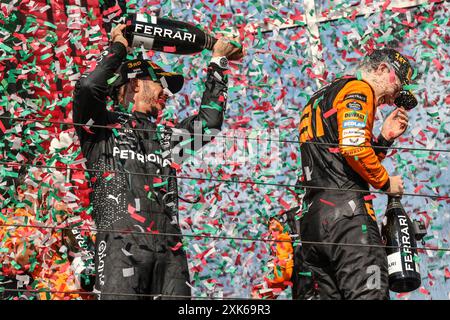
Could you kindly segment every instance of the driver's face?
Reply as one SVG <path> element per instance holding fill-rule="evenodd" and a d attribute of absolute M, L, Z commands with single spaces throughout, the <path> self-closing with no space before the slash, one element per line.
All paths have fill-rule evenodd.
<path fill-rule="evenodd" d="M 394 105 L 394 103 L 395 99 L 399 96 L 403 86 L 402 85 L 400 79 L 392 68 L 390 68 L 389 76 L 385 79 L 384 94 L 380 99 L 379 104 L 385 104 Z"/>
<path fill-rule="evenodd" d="M 158 112 L 164 109 L 166 104 L 168 97 L 160 83 L 145 78 L 140 80 L 139 91 L 137 95 L 137 99 L 141 100 L 146 109 L 145 112 L 150 112 L 153 116 L 157 116 Z"/>

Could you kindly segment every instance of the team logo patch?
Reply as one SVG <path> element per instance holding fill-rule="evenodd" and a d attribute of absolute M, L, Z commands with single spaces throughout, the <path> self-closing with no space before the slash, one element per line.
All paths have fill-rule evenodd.
<path fill-rule="evenodd" d="M 353 120 L 345 120 L 343 123 L 343 128 L 364 128 L 366 126 L 365 122 L 361 121 Z"/>
<path fill-rule="evenodd" d="M 362 109 L 362 107 L 360 103 L 356 102 L 349 102 L 348 104 L 347 102 L 346 108 L 351 109 L 357 111 L 363 110 Z"/>
<path fill-rule="evenodd" d="M 352 112 L 348 112 L 344 113 L 344 119 L 350 119 L 363 120 L 365 119 L 365 115 L 361 113 L 354 111 L 350 111 Z"/>
<path fill-rule="evenodd" d="M 345 145 L 357 146 L 363 144 L 365 141 L 364 137 L 347 137 L 349 138 L 345 138 L 342 140 L 342 144 Z"/>
<path fill-rule="evenodd" d="M 359 100 L 365 102 L 367 102 L 367 96 L 361 93 L 350 93 L 352 94 L 347 94 L 344 98 L 344 100 Z"/>

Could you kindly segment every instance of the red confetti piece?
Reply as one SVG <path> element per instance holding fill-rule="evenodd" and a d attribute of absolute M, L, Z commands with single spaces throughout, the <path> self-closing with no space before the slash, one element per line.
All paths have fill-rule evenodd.
<path fill-rule="evenodd" d="M 282 43 L 280 42 L 276 42 L 276 46 L 283 50 L 286 50 L 288 47 Z"/>
<path fill-rule="evenodd" d="M 181 169 L 181 166 L 178 164 L 174 162 L 172 162 L 170 166 L 178 171 L 179 170 Z"/>
<path fill-rule="evenodd" d="M 407 12 L 407 9 L 405 8 L 399 8 L 393 7 L 391 10 L 394 12 L 405 13 Z"/>
<path fill-rule="evenodd" d="M 328 201 L 321 198 L 320 201 L 325 204 L 331 206 L 335 207 L 336 205 L 333 203 Z"/>
<path fill-rule="evenodd" d="M 382 7 L 382 13 L 384 13 L 384 12 L 391 3 L 391 0 L 386 0 Z"/>
<path fill-rule="evenodd" d="M 144 223 L 146 219 L 142 216 L 138 214 L 133 213 L 132 215 L 131 213 L 131 217 L 136 220 L 140 222 L 140 223 Z"/>
<path fill-rule="evenodd" d="M 164 46 L 163 49 L 164 52 L 173 53 L 175 53 L 177 51 L 175 46 Z"/>
<path fill-rule="evenodd" d="M 436 67 L 436 69 L 439 69 L 437 70 L 442 71 L 444 68 L 438 59 L 434 59 L 432 60 Z"/>
<path fill-rule="evenodd" d="M 0 129 L 3 133 L 7 130 L 6 129 L 4 126 L 2 121 L 0 121 Z"/>
<path fill-rule="evenodd" d="M 427 295 L 428 295 L 431 293 L 423 287 L 422 286 L 419 290 L 422 294 Z"/>
<path fill-rule="evenodd" d="M 290 281 L 284 281 L 283 284 L 289 287 L 292 287 L 293 285 L 294 284 Z"/>
<path fill-rule="evenodd" d="M 339 153 L 340 151 L 338 147 L 336 148 L 328 148 L 329 152 L 332 153 Z"/>
<path fill-rule="evenodd" d="M 88 126 L 82 126 L 83 129 L 90 134 L 94 134 L 95 133 L 91 131 Z"/>
<path fill-rule="evenodd" d="M 414 190 L 414 193 L 418 193 L 424 186 L 422 185 L 417 186 Z"/>
<path fill-rule="evenodd" d="M 446 267 L 445 266 L 444 273 L 445 271 L 444 276 L 446 278 L 450 278 L 450 272 L 448 268 Z"/>
<path fill-rule="evenodd" d="M 151 232 L 156 234 L 160 232 L 156 230 L 152 230 L 153 224 L 154 226 L 154 221 L 151 221 L 150 225 L 149 226 L 148 228 L 147 226 L 147 231 Z"/>
<path fill-rule="evenodd" d="M 327 118 L 336 113 L 338 111 L 334 108 L 333 108 L 328 111 L 324 113 L 323 117 L 326 118 Z"/>
<path fill-rule="evenodd" d="M 410 292 L 406 292 L 402 293 L 398 293 L 397 296 L 396 294 L 397 298 L 400 298 L 410 295 Z"/>
<path fill-rule="evenodd" d="M 107 171 L 103 173 L 102 176 L 104 178 L 106 178 L 110 176 L 110 175 L 114 175 L 114 173 L 108 172 Z"/>
<path fill-rule="evenodd" d="M 136 211 L 136 209 L 130 204 L 128 204 L 128 211 L 131 215 L 135 213 Z"/>
<path fill-rule="evenodd" d="M 290 205 L 285 201 L 281 198 L 279 201 L 280 204 L 287 210 L 291 209 L 290 208 Z"/>
<path fill-rule="evenodd" d="M 447 95 L 445 99 L 445 103 L 448 104 L 450 104 L 450 95 Z"/>
<path fill-rule="evenodd" d="M 306 33 L 306 29 L 302 29 L 302 30 L 293 36 L 291 38 L 292 41 L 295 41 L 299 39 L 302 35 Z"/>
<path fill-rule="evenodd" d="M 182 245 L 181 241 L 180 243 L 179 241 L 175 246 L 170 248 L 172 251 L 177 251 Z"/>
<path fill-rule="evenodd" d="M 154 184 L 158 183 L 162 183 L 162 179 L 159 177 L 155 177 L 153 178 L 153 182 Z"/>
<path fill-rule="evenodd" d="M 376 196 L 372 194 L 366 196 L 364 196 L 364 200 L 367 201 L 371 200 L 376 198 Z"/>

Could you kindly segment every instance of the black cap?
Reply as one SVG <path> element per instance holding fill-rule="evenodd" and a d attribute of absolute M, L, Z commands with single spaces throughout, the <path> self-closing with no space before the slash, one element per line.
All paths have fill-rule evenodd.
<path fill-rule="evenodd" d="M 408 59 L 396 50 L 387 48 L 388 49 L 377 49 L 372 52 L 370 56 L 374 55 L 387 56 L 390 64 L 393 68 L 396 74 L 400 80 L 402 85 L 405 86 L 409 85 L 411 82 L 411 78 L 413 71 L 410 63 Z M 395 100 L 394 103 L 399 107 L 403 107 L 408 110 L 412 109 L 417 106 L 418 102 L 413 93 L 409 90 L 403 89 Z"/>
<path fill-rule="evenodd" d="M 184 77 L 179 74 L 165 71 L 158 65 L 150 60 L 140 59 L 135 59 L 123 63 L 119 69 L 119 76 L 112 84 L 113 89 L 114 91 L 124 84 L 129 82 L 133 78 L 137 78 L 150 77 L 151 80 L 160 83 L 165 88 L 166 88 L 173 94 L 177 93 L 183 87 Z"/>

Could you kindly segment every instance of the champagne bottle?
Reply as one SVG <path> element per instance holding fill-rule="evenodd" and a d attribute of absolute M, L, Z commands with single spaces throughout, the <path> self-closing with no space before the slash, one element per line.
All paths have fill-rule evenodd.
<path fill-rule="evenodd" d="M 95 284 L 95 271 L 94 254 L 95 250 L 93 242 L 91 241 L 89 237 L 84 237 L 81 233 L 81 231 L 76 228 L 69 229 L 63 230 L 63 243 L 67 246 L 69 253 L 69 261 L 71 261 L 72 268 L 74 272 L 77 283 L 84 291 L 92 291 Z"/>
<path fill-rule="evenodd" d="M 393 197 L 389 196 L 387 208 L 383 222 L 381 233 L 387 247 L 386 249 L 388 262 L 389 286 L 390 290 L 396 292 L 409 292 L 415 290 L 420 286 L 421 282 L 419 267 L 417 260 L 417 249 L 411 249 L 417 246 L 414 230 L 414 226 L 405 211 L 400 201 L 400 197 Z M 389 246 L 395 247 L 397 248 L 389 248 Z"/>
<path fill-rule="evenodd" d="M 138 47 L 143 45 L 145 49 L 177 54 L 191 54 L 199 52 L 205 49 L 212 50 L 213 47 L 217 40 L 213 37 L 195 26 L 188 23 L 154 16 L 146 16 L 142 14 L 135 14 L 130 19 L 124 32 L 124 35 L 131 47 Z"/>

